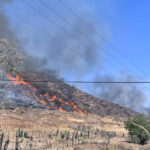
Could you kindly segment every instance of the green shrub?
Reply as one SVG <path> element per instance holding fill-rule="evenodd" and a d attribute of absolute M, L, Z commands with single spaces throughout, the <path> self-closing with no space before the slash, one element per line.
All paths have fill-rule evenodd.
<path fill-rule="evenodd" d="M 150 124 L 148 120 L 142 115 L 138 115 L 136 116 L 132 119 L 128 119 L 128 120 L 124 122 L 125 126 L 125 127 L 128 131 L 130 136 L 131 136 L 131 142 L 135 142 L 143 145 L 146 144 L 149 139 L 150 135 Z"/>
<path fill-rule="evenodd" d="M 65 137 L 64 133 L 61 133 L 61 138 L 63 141 Z"/>
<path fill-rule="evenodd" d="M 29 138 L 28 133 L 29 132 L 24 132 L 24 138 L 28 138 L 27 139 Z"/>
<path fill-rule="evenodd" d="M 18 133 L 18 137 L 21 137 L 19 138 L 23 137 L 23 129 L 20 129 L 19 127 Z"/>

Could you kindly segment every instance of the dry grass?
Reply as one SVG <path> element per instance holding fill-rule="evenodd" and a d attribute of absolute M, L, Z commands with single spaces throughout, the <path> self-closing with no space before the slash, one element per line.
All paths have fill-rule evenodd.
<path fill-rule="evenodd" d="M 23 142 L 19 144 L 22 148 L 27 150 L 30 149 L 29 145 L 32 144 L 32 150 L 37 149 L 42 150 L 54 149 L 75 150 L 99 150 L 103 149 L 114 150 L 141 150 L 150 146 L 149 144 L 142 146 L 135 144 L 133 144 L 126 142 L 127 132 L 125 129 L 122 121 L 115 121 L 114 118 L 107 117 L 103 117 L 96 115 L 88 114 L 82 114 L 69 112 L 51 111 L 46 110 L 28 109 L 19 108 L 14 110 L 0 110 L 0 122 L 1 128 L 5 136 L 4 140 L 6 140 L 9 135 L 10 141 L 9 145 L 8 150 L 14 150 L 16 140 L 15 136 L 19 128 L 21 128 L 25 131 L 28 132 L 29 136 L 33 136 L 33 141 L 23 138 Z M 77 130 L 78 127 L 84 127 L 91 132 L 89 138 L 79 137 L 79 139 L 74 140 L 73 145 L 71 139 L 67 141 L 61 139 L 61 134 L 65 132 L 65 131 L 69 131 L 70 136 L 78 131 L 80 134 L 80 130 Z M 96 130 L 103 131 L 110 131 L 116 132 L 117 136 L 112 138 L 108 140 L 108 136 L 103 136 L 95 135 Z M 49 136 L 52 130 L 54 135 L 50 140 Z M 58 137 L 54 137 L 57 131 L 59 127 L 59 132 Z M 121 117 L 120 120 L 124 120 Z M 22 138 L 18 139 L 21 140 Z M 28 146 L 28 148 L 25 147 Z M 35 145 L 36 142 L 36 147 Z"/>

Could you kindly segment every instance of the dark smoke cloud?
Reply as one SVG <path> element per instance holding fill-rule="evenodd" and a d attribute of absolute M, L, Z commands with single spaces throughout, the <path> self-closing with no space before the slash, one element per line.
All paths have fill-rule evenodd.
<path fill-rule="evenodd" d="M 25 66 L 24 68 L 33 70 L 33 69 L 45 71 L 47 73 L 55 75 L 58 74 L 62 77 L 62 76 L 67 74 L 71 74 L 77 79 L 83 79 L 88 73 L 93 71 L 97 67 L 100 69 L 100 66 L 95 66 L 98 64 L 103 65 L 103 63 L 100 56 L 96 56 L 97 51 L 101 54 L 100 49 L 95 45 L 99 44 L 102 45 L 101 41 L 96 38 L 92 30 L 90 30 L 79 20 L 69 16 L 65 16 L 66 18 L 69 17 L 74 27 L 74 28 L 67 25 L 62 21 L 59 20 L 58 23 L 74 38 L 72 38 L 67 34 L 53 26 L 50 26 L 47 21 L 44 20 L 39 17 L 34 20 L 37 14 L 32 13 L 32 15 L 27 17 L 32 19 L 28 21 L 35 22 L 42 29 L 47 33 L 52 34 L 52 38 L 50 37 L 43 36 L 43 34 L 33 29 L 29 29 L 29 26 L 23 22 L 17 22 L 16 28 L 17 30 L 13 31 L 9 19 L 4 12 L 4 4 L 10 3 L 14 0 L 0 0 L 0 38 L 5 38 L 11 41 L 14 40 L 18 42 L 16 35 L 17 33 L 17 36 L 21 42 L 24 48 L 23 54 L 25 57 Z M 147 100 L 144 92 L 141 87 L 133 84 L 116 84 L 118 85 L 110 84 L 94 84 L 92 89 L 92 93 L 103 99 L 125 106 L 134 110 L 139 111 L 146 113 L 150 112 L 149 109 L 144 109 L 144 104 Z M 99 76 L 94 79 L 97 81 L 124 81 L 135 80 L 134 77 L 125 74 L 118 77 L 106 76 Z M 95 20 L 93 22 L 93 15 L 89 14 L 86 11 L 86 14 L 80 16 L 86 18 L 86 22 L 88 23 L 89 27 L 94 29 L 102 31 L 104 37 L 106 34 L 104 28 L 100 28 Z M 56 21 L 55 17 L 51 14 L 51 18 Z M 82 32 L 86 37 L 82 36 L 79 32 Z M 21 37 L 19 33 L 23 33 Z M 42 20 L 43 24 L 40 24 Z M 19 27 L 20 29 L 18 33 Z"/>
<path fill-rule="evenodd" d="M 101 60 L 99 57 L 95 56 L 95 52 L 101 50 L 95 45 L 102 42 L 99 40 L 94 40 L 96 39 L 95 35 L 91 29 L 97 30 L 98 28 L 96 21 L 92 22 L 92 16 L 86 12 L 83 17 L 83 14 L 81 14 L 81 17 L 86 18 L 86 22 L 88 23 L 89 27 L 85 27 L 85 24 L 80 20 L 73 16 L 69 16 L 71 23 L 73 27 L 67 24 L 62 20 L 57 21 L 55 16 L 51 14 L 52 20 L 56 20 L 56 24 L 59 24 L 66 32 L 63 31 L 53 25 L 51 25 L 45 20 L 40 24 L 41 20 L 40 16 L 34 12 L 30 17 L 27 17 L 29 21 L 34 22 L 35 15 L 39 16 L 36 21 L 36 25 L 41 24 L 40 28 L 51 36 L 46 36 L 42 33 L 37 30 L 33 29 L 28 29 L 30 28 L 28 22 L 22 22 L 22 20 L 17 23 L 18 27 L 12 29 L 9 19 L 4 12 L 4 5 L 14 1 L 12 0 L 0 0 L 0 5 L 2 6 L 0 10 L 0 38 L 8 39 L 8 41 L 13 41 L 17 42 L 17 46 L 22 52 L 24 56 L 26 69 L 30 69 L 45 70 L 51 73 L 57 72 L 63 76 L 64 74 L 69 73 L 78 79 L 82 77 L 95 68 L 97 63 L 98 59 Z M 42 24 L 47 24 L 47 27 L 46 27 Z M 20 33 L 24 35 L 20 37 Z M 56 71 L 50 71 L 54 69 Z M 42 8 L 40 6 L 39 10 Z"/>
<path fill-rule="evenodd" d="M 76 20 L 74 24 L 74 28 L 71 28 L 69 31 L 66 27 L 65 29 L 70 33 L 71 37 L 65 33 L 63 32 L 56 32 L 53 36 L 56 41 L 52 41 L 50 40 L 45 50 L 46 54 L 47 66 L 58 71 L 60 74 L 66 72 L 64 71 L 69 72 L 75 75 L 76 78 L 79 78 L 83 76 L 89 72 L 94 68 L 97 67 L 98 59 L 101 65 L 101 59 L 95 55 L 96 51 L 101 51 L 97 48 L 96 43 L 96 41 L 94 41 L 94 35 L 93 31 L 86 29 L 84 24 L 82 23 L 78 20 Z M 81 32 L 89 38 L 89 40 L 80 33 Z M 89 23 L 89 26 L 92 27 L 93 25 Z M 58 43 L 59 40 L 62 44 Z"/>
<path fill-rule="evenodd" d="M 143 90 L 142 91 L 142 87 L 136 84 L 95 84 L 94 87 L 96 95 L 99 97 L 117 104 L 119 104 L 123 106 L 127 107 L 133 110 L 140 112 L 148 113 L 148 108 L 147 111 L 144 107 L 145 102 L 147 102 L 147 98 L 145 93 L 143 88 Z M 134 81 L 136 80 L 133 76 L 125 74 L 120 74 L 120 76 L 119 77 L 105 76 L 99 76 L 94 79 L 97 81 L 115 82 L 118 81 Z"/>
<path fill-rule="evenodd" d="M 26 69 L 30 69 L 45 70 L 49 72 L 50 74 L 56 72 L 63 77 L 63 75 L 70 73 L 72 75 L 76 78 L 81 79 L 92 70 L 97 67 L 98 61 L 101 65 L 101 58 L 95 55 L 96 51 L 101 52 L 97 45 L 97 43 L 101 45 L 101 41 L 96 39 L 95 33 L 89 28 L 91 28 L 94 30 L 98 30 L 98 26 L 96 20 L 92 19 L 95 18 L 91 14 L 87 12 L 82 14 L 80 14 L 82 18 L 86 19 L 89 27 L 86 27 L 85 24 L 74 16 L 68 15 L 63 17 L 68 17 L 70 22 L 74 26 L 72 27 L 62 20 L 56 19 L 55 15 L 49 12 L 50 16 L 50 20 L 52 20 L 61 26 L 66 32 L 64 32 L 53 25 L 50 25 L 49 22 L 40 17 L 38 13 L 32 12 L 30 16 L 27 16 L 27 20 L 30 22 L 35 22 L 34 24 L 40 28 L 45 33 L 52 36 L 47 36 L 37 30 L 32 28 L 28 23 L 29 22 L 18 21 L 13 31 L 8 18 L 4 13 L 5 10 L 1 9 L 0 14 L 0 20 L 2 20 L 0 23 L 0 38 L 5 38 L 10 41 L 14 40 L 18 42 L 17 44 L 25 57 L 25 63 Z M 2 0 L 0 3 L 2 5 L 12 2 L 14 0 Z M 104 27 L 100 29 L 104 34 L 105 32 Z M 42 12 L 41 4 L 39 8 Z M 38 16 L 34 21 L 34 16 Z M 35 6 L 35 4 L 29 1 L 29 2 Z M 50 71 L 54 69 L 56 71 Z"/>
<path fill-rule="evenodd" d="M 16 31 L 12 29 L 11 23 L 9 18 L 5 13 L 4 6 L 7 4 L 11 3 L 15 0 L 0 0 L 0 39 L 5 39 L 9 41 L 9 43 L 11 42 L 15 43 L 18 48 L 22 53 L 25 57 L 24 56 L 25 61 L 24 65 L 27 66 L 29 66 L 26 64 L 30 64 L 26 62 L 30 61 L 28 60 L 35 60 L 35 58 L 32 59 L 32 57 L 29 57 L 28 56 L 26 52 L 22 50 L 24 49 L 23 48 L 19 42 L 18 38 L 17 40 Z M 38 61 L 41 65 L 41 60 L 37 60 L 36 58 L 36 62 L 36 63 L 34 61 L 32 63 L 33 66 L 35 66 L 35 64 L 37 64 L 38 64 Z M 28 59 L 26 58 L 28 57 Z M 33 67 L 31 68 L 33 69 Z"/>
<path fill-rule="evenodd" d="M 14 1 L 12 0 L 0 0 L 0 40 L 1 38 L 6 39 L 8 39 L 10 41 L 14 41 L 12 42 L 16 41 L 16 37 L 14 31 L 13 31 L 8 17 L 5 15 L 4 10 L 4 4 L 10 3 Z"/>

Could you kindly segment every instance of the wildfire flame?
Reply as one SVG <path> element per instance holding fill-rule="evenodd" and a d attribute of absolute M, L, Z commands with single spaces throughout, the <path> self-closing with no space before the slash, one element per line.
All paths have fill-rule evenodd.
<path fill-rule="evenodd" d="M 15 85 L 22 85 L 23 87 L 27 87 L 31 90 L 27 91 L 27 96 L 28 96 L 32 95 L 35 99 L 35 100 L 39 102 L 43 105 L 49 107 L 49 103 L 48 105 L 49 102 L 55 103 L 53 102 L 58 101 L 60 103 L 60 107 L 57 109 L 60 111 L 65 111 L 67 110 L 63 109 L 63 106 L 66 105 L 71 107 L 74 112 L 84 113 L 88 113 L 85 109 L 85 111 L 80 110 L 74 102 L 70 102 L 70 103 L 60 98 L 55 95 L 49 95 L 49 93 L 47 92 L 43 94 L 37 95 L 38 91 L 37 93 L 38 90 L 37 87 L 33 86 L 28 82 L 24 81 L 23 77 L 22 79 L 19 75 L 17 75 L 14 77 L 9 74 L 7 76 L 10 81 Z"/>
<path fill-rule="evenodd" d="M 66 111 L 60 107 L 60 108 L 57 109 L 60 111 Z"/>
<path fill-rule="evenodd" d="M 43 98 L 40 102 L 44 105 L 46 105 L 47 104 Z"/>

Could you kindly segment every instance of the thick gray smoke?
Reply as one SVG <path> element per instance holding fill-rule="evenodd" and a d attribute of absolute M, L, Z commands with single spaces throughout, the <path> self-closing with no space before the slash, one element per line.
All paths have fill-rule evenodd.
<path fill-rule="evenodd" d="M 24 53 L 26 63 L 24 68 L 41 70 L 54 75 L 54 74 L 58 73 L 60 77 L 66 76 L 69 77 L 75 77 L 74 79 L 84 80 L 84 77 L 89 73 L 90 73 L 97 68 L 99 69 L 102 64 L 101 57 L 97 54 L 97 50 L 101 55 L 101 51 L 97 46 L 98 43 L 101 47 L 102 42 L 95 37 L 95 33 L 87 27 L 78 19 L 72 17 L 74 16 L 64 16 L 69 18 L 74 27 L 68 26 L 64 21 L 58 20 L 57 21 L 58 17 L 54 16 L 44 7 L 42 11 L 42 8 L 38 9 L 42 12 L 47 11 L 51 19 L 60 25 L 63 29 L 69 33 L 64 32 L 53 25 L 50 25 L 48 21 L 38 16 L 38 14 L 32 11 L 30 16 L 27 16 L 28 22 L 17 21 L 15 31 L 15 33 L 12 29 L 9 19 L 4 12 L 4 4 L 12 2 L 14 0 L 0 0 L 0 38 L 5 38 L 11 41 L 18 41 L 17 37 L 21 43 L 18 44 L 23 46 L 25 50 Z M 142 88 L 136 85 L 132 84 L 94 84 L 93 87 L 92 94 L 94 94 L 101 98 L 127 107 L 140 112 L 144 112 L 144 104 L 147 100 Z M 96 77 L 95 81 L 123 81 L 136 80 L 132 77 L 127 75 L 122 75 L 118 77 L 106 76 L 102 76 Z M 92 14 L 85 14 L 80 16 L 86 19 L 86 23 L 87 21 L 89 27 L 99 31 L 103 33 L 103 37 L 107 35 L 104 28 L 98 26 L 95 20 L 93 24 Z M 44 32 L 41 32 L 28 24 L 30 22 L 34 23 Z M 28 1 L 32 4 L 37 5 L 35 4 L 30 1 Z M 97 63 L 100 66 L 96 66 Z M 18 33 L 18 28 L 20 30 Z M 48 34 L 46 35 L 42 33 Z"/>
<path fill-rule="evenodd" d="M 81 17 L 86 18 L 86 23 L 87 21 L 89 27 L 86 27 L 84 23 L 79 19 L 74 16 L 69 16 L 70 20 L 68 19 L 72 26 L 67 24 L 64 20 L 57 20 L 55 15 L 49 12 L 50 16 L 49 19 L 52 20 L 61 26 L 61 29 L 57 28 L 54 24 L 50 24 L 46 19 L 44 21 L 36 11 L 31 12 L 32 15 L 27 17 L 28 21 L 18 20 L 15 31 L 15 35 L 10 25 L 8 17 L 4 13 L 3 6 L 0 13 L 0 38 L 5 38 L 11 41 L 15 39 L 16 42 L 16 35 L 21 43 L 16 45 L 22 46 L 21 45 L 25 48 L 18 48 L 24 49 L 23 53 L 24 53 L 26 65 L 27 69 L 31 69 L 44 70 L 52 74 L 56 72 L 62 76 L 69 74 L 74 77 L 80 79 L 97 67 L 96 65 L 98 60 L 101 61 L 100 56 L 95 55 L 96 51 L 100 51 L 97 45 L 102 43 L 101 41 L 96 39 L 95 33 L 90 29 L 97 30 L 98 28 L 97 24 L 94 23 L 97 21 L 92 22 L 92 16 L 86 12 L 86 14 L 81 14 Z M 39 17 L 35 21 L 34 25 L 35 25 L 42 30 L 42 32 L 27 23 L 29 22 L 33 22 L 36 15 Z M 8 1 L 2 0 L 0 4 L 3 5 L 9 2 L 12 2 L 12 0 L 6 0 Z M 30 4 L 38 8 L 38 5 L 29 1 Z M 43 13 L 41 3 L 39 9 Z M 45 6 L 44 10 L 48 11 Z M 103 33 L 105 32 L 102 27 Z M 26 16 L 22 17 L 26 19 Z M 41 20 L 43 21 L 41 24 Z M 45 24 L 47 25 L 45 28 Z M 101 62 L 98 63 L 101 64 Z"/>
<path fill-rule="evenodd" d="M 3 38 L 3 39 L 7 39 L 14 42 L 15 40 L 16 42 L 16 37 L 13 30 L 12 30 L 10 22 L 8 17 L 5 15 L 4 10 L 4 4 L 6 4 L 11 2 L 14 0 L 0 0 L 0 39 Z"/>
<path fill-rule="evenodd" d="M 53 69 L 57 70 L 60 74 L 63 73 L 70 73 L 75 75 L 75 77 L 79 79 L 81 77 L 88 73 L 94 68 L 96 67 L 97 62 L 101 60 L 100 58 L 95 55 L 98 50 L 94 40 L 94 35 L 92 31 L 85 28 L 85 25 L 78 20 L 76 20 L 74 24 L 74 28 L 67 30 L 67 28 L 65 28 L 69 33 L 71 35 L 67 35 L 67 34 L 63 32 L 59 32 L 53 35 L 54 39 L 56 39 L 55 41 L 51 40 L 49 41 L 49 45 L 47 45 L 45 53 L 46 53 L 47 66 L 50 67 L 54 67 L 51 69 Z M 89 38 L 89 40 L 80 33 L 81 32 Z M 92 24 L 89 24 L 90 27 L 92 27 Z M 56 42 L 60 40 L 60 43 Z"/>
<path fill-rule="evenodd" d="M 95 35 L 92 30 L 91 31 L 88 27 L 86 28 L 84 23 L 76 19 L 73 19 L 73 26 L 75 27 L 68 27 L 64 25 L 63 28 L 66 32 L 62 31 L 63 30 L 55 29 L 51 34 L 51 31 L 49 31 L 49 28 L 45 29 L 45 32 L 50 34 L 52 36 L 47 36 L 43 35 L 43 32 L 39 32 L 38 30 L 34 32 L 28 33 L 28 30 L 26 31 L 28 35 L 30 34 L 28 41 L 25 45 L 25 49 L 26 49 L 25 53 L 27 52 L 26 57 L 27 62 L 27 66 L 39 70 L 45 70 L 50 73 L 50 74 L 55 72 L 51 70 L 55 70 L 60 76 L 61 77 L 66 74 L 70 74 L 71 75 L 75 78 L 77 79 L 81 79 L 95 68 L 96 68 L 98 64 L 97 62 L 99 61 L 99 68 L 102 63 L 101 58 L 101 57 L 96 55 L 95 56 L 96 52 L 101 53 L 100 49 L 98 47 L 98 41 L 100 45 L 101 43 L 100 39 L 99 41 L 95 40 Z M 95 25 L 89 21 L 89 27 L 94 29 L 95 31 L 96 27 Z M 63 24 L 62 22 L 59 24 Z M 37 33 L 38 31 L 38 35 L 37 37 Z"/>
<path fill-rule="evenodd" d="M 136 111 L 141 112 L 147 113 L 144 109 L 144 105 L 147 100 L 147 98 L 144 92 L 144 88 L 142 91 L 142 87 L 140 85 L 134 84 L 124 84 L 120 83 L 116 84 L 110 83 L 106 83 L 108 84 L 96 84 L 94 85 L 95 89 L 95 94 L 96 92 L 97 96 L 105 100 L 107 100 L 120 105 L 125 106 L 131 109 Z M 96 81 L 112 82 L 123 81 L 130 81 L 128 82 L 136 81 L 134 77 L 130 75 L 120 74 L 120 76 L 116 78 L 111 76 L 100 76 L 95 78 Z"/>

